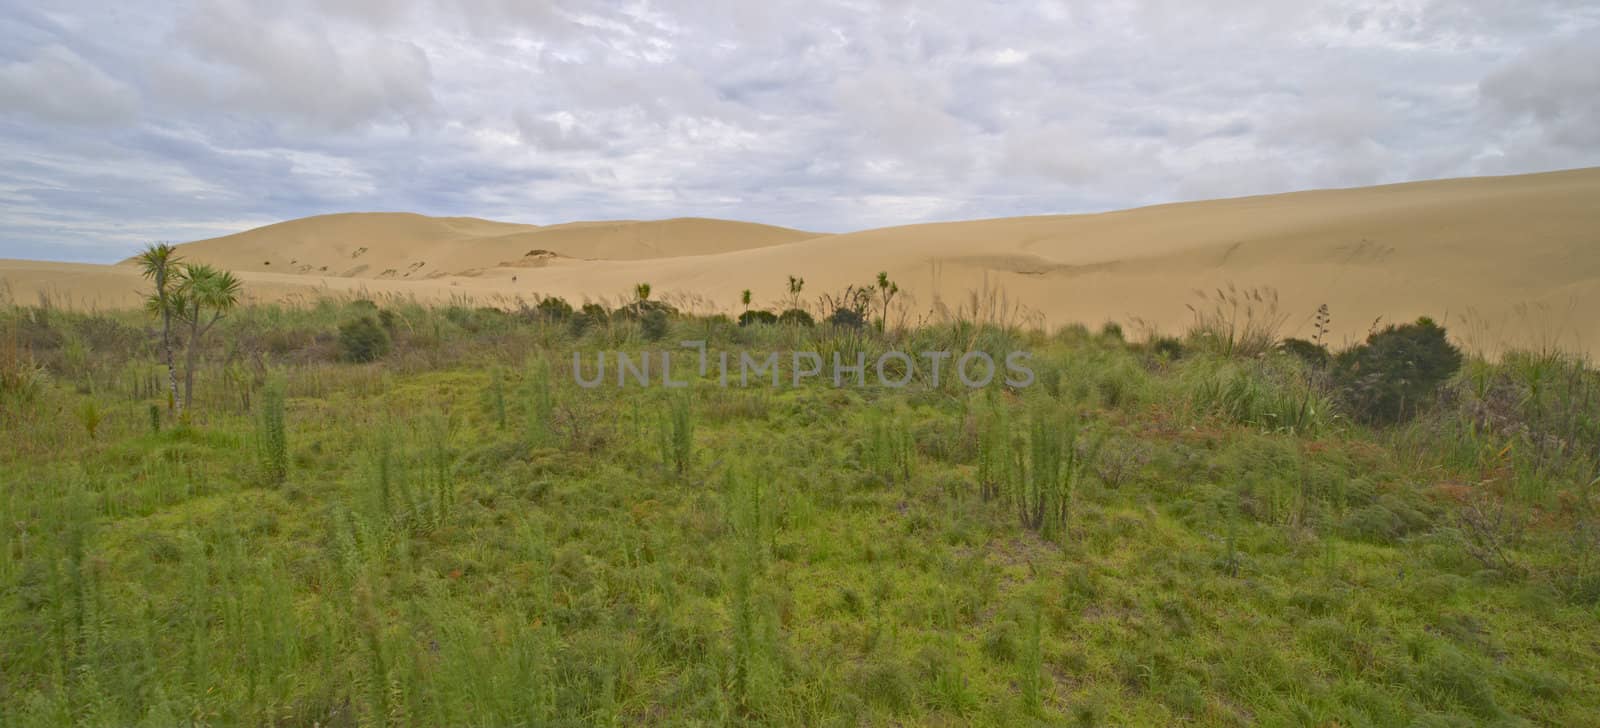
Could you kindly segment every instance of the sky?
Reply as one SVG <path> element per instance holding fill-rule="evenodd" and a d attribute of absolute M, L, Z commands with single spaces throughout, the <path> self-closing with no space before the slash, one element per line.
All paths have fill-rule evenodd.
<path fill-rule="evenodd" d="M 732 218 L 827 232 L 941 220 L 1106 210 L 1181 200 L 1600 165 L 1600 4 L 1590 0 L 1389 0 L 1385 2 L 1212 0 L 1000 3 L 977 0 L 584 2 L 577 0 L 228 0 L 193 3 L 0 0 L 0 257 L 111 262 L 153 241 L 185 242 L 315 213 L 392 210 L 547 224 L 574 220 L 692 216 Z"/>

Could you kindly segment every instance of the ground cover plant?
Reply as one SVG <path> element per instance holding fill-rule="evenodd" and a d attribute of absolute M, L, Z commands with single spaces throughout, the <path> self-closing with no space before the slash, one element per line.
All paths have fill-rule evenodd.
<path fill-rule="evenodd" d="M 0 308 L 0 725 L 1029 725 L 1591 725 L 1600 723 L 1600 539 L 1594 503 L 1600 457 L 1600 376 L 1579 357 L 1549 350 L 1448 362 L 1432 321 L 1374 333 L 1369 349 L 1318 356 L 1276 349 L 1278 312 L 1250 314 L 1257 292 L 1208 299 L 1188 336 L 1125 342 L 1120 328 L 1040 330 L 976 305 L 897 326 L 888 281 L 805 302 L 794 278 L 781 305 L 808 316 L 690 317 L 641 286 L 620 310 L 547 299 L 513 311 L 391 300 L 236 306 L 202 338 L 143 311 L 84 313 L 37 305 Z M 679 340 L 730 352 L 802 350 L 875 360 L 885 350 L 1032 351 L 1034 386 L 971 388 L 917 374 L 910 386 L 720 386 Z M 569 375 L 572 351 L 670 351 L 687 388 L 580 388 Z M 1409 350 L 1429 351 L 1427 388 L 1403 372 L 1391 378 L 1384 363 Z M 192 396 L 179 395 L 168 371 L 173 349 L 192 362 Z"/>

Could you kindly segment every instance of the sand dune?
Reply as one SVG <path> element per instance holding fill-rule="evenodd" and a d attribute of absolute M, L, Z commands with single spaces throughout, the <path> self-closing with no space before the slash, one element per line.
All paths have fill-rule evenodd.
<path fill-rule="evenodd" d="M 954 306 L 978 291 L 996 291 L 1047 324 L 1109 321 L 1175 334 L 1187 324 L 1197 288 L 1274 287 L 1293 333 L 1304 334 L 1318 304 L 1332 309 L 1335 341 L 1360 339 L 1376 320 L 1401 321 L 1427 314 L 1446 321 L 1462 341 L 1480 350 L 1555 342 L 1592 351 L 1600 338 L 1600 192 L 1600 168 L 1532 175 L 1449 180 L 1174 204 L 1092 215 L 1041 216 L 906 226 L 822 236 L 780 228 L 711 220 L 596 223 L 535 227 L 468 219 L 389 214 L 310 217 L 185 246 L 184 254 L 242 271 L 252 295 L 265 299 L 326 293 L 385 292 L 435 299 L 472 295 L 489 304 L 556 294 L 576 300 L 622 296 L 643 280 L 664 293 L 699 296 L 720 309 L 734 310 L 740 289 L 751 288 L 763 304 L 784 299 L 788 274 L 806 277 L 807 301 L 886 271 L 907 291 L 905 316 L 916 320 L 940 300 Z M 47 290 L 80 305 L 120 306 L 133 301 L 138 280 L 127 267 L 0 262 L 0 274 L 20 301 Z"/>
<path fill-rule="evenodd" d="M 624 260 L 710 254 L 786 243 L 817 236 L 809 232 L 743 222 L 689 218 L 654 221 L 612 221 L 571 223 L 544 227 L 461 217 L 438 218 L 408 213 L 344 213 L 296 219 L 227 236 L 180 245 L 184 257 L 241 272 L 287 273 L 325 277 L 419 280 L 465 274 L 476 270 L 550 255 L 581 259 Z"/>

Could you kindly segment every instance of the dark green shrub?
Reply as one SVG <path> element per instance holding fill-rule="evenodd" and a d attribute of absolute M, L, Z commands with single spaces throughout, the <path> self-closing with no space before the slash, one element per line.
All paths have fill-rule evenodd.
<path fill-rule="evenodd" d="M 476 330 L 470 327 L 472 316 L 472 311 L 464 307 L 457 305 L 450 305 L 443 308 L 442 311 L 445 319 L 451 323 L 470 331 Z"/>
<path fill-rule="evenodd" d="M 388 352 L 391 343 L 389 335 L 372 316 L 364 316 L 347 321 L 339 327 L 339 344 L 341 355 L 345 360 L 355 362 L 368 362 L 376 360 Z"/>
<path fill-rule="evenodd" d="M 668 331 L 669 317 L 677 315 L 676 309 L 665 303 L 642 298 L 617 309 L 615 313 L 618 317 L 637 321 L 640 325 L 643 336 L 648 341 L 657 341 L 665 337 Z"/>
<path fill-rule="evenodd" d="M 556 297 L 546 297 L 537 303 L 534 310 L 538 318 L 552 322 L 565 321 L 571 318 L 575 312 L 572 306 L 562 298 Z"/>
<path fill-rule="evenodd" d="M 1365 343 L 1340 353 L 1333 361 L 1333 381 L 1348 412 L 1357 419 L 1374 424 L 1391 424 L 1408 420 L 1433 399 L 1440 385 L 1449 379 L 1462 364 L 1461 352 L 1446 340 L 1446 331 L 1430 319 L 1423 317 L 1413 324 L 1390 326 L 1369 336 Z"/>
<path fill-rule="evenodd" d="M 738 325 L 742 327 L 757 324 L 767 324 L 769 325 L 778 323 L 778 317 L 769 311 L 763 310 L 750 310 L 742 313 L 738 319 Z"/>
<path fill-rule="evenodd" d="M 638 300 L 620 307 L 614 312 L 618 317 L 641 320 L 653 314 L 674 315 L 678 313 L 676 309 L 669 305 L 660 301 L 648 300 Z"/>
<path fill-rule="evenodd" d="M 591 328 L 604 325 L 609 321 L 610 313 L 603 305 L 595 303 L 587 303 L 582 306 L 581 310 L 570 319 L 570 325 L 574 334 L 579 335 Z"/>
<path fill-rule="evenodd" d="M 862 312 L 849 308 L 840 307 L 834 310 L 825 321 L 835 327 L 856 329 L 863 328 L 867 322 Z"/>
<path fill-rule="evenodd" d="M 1176 337 L 1168 336 L 1158 336 L 1150 341 L 1150 351 L 1154 356 L 1171 361 L 1181 360 L 1185 353 L 1185 348 L 1182 341 Z"/>
<path fill-rule="evenodd" d="M 1293 338 L 1288 338 L 1279 343 L 1278 349 L 1284 353 L 1297 357 L 1308 365 L 1319 369 L 1325 367 L 1332 356 L 1326 347 L 1308 340 Z"/>
<path fill-rule="evenodd" d="M 778 324 L 787 325 L 802 326 L 809 327 L 814 326 L 814 319 L 809 313 L 802 309 L 796 308 L 790 308 L 777 317 Z"/>
<path fill-rule="evenodd" d="M 644 338 L 648 341 L 658 341 L 665 337 L 668 331 L 668 317 L 665 311 L 657 309 L 651 310 L 640 316 L 639 321 Z"/>
<path fill-rule="evenodd" d="M 1113 321 L 1108 321 L 1102 326 L 1100 334 L 1101 337 L 1108 340 L 1120 341 L 1124 341 L 1124 333 L 1121 325 Z"/>

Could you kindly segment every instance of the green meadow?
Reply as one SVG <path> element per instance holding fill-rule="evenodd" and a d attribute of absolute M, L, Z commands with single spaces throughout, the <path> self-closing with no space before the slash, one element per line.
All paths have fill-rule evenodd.
<path fill-rule="evenodd" d="M 390 300 L 239 306 L 199 336 L 174 328 L 175 361 L 193 376 L 192 395 L 173 394 L 157 319 L 142 312 L 72 312 L 43 303 L 0 310 L 0 726 L 1082 725 L 1349 726 L 1600 725 L 1600 376 L 1580 357 L 1556 351 L 1508 353 L 1491 361 L 1469 354 L 1426 390 L 1308 341 L 1281 346 L 1276 333 L 1217 308 L 1184 337 L 1126 340 L 1118 327 L 1044 330 L 980 305 L 885 330 L 863 320 L 698 316 L 645 306 L 646 288 L 631 310 L 549 305 L 506 311 Z M 830 377 L 725 387 L 680 340 L 732 354 L 807 351 L 875 362 L 884 351 L 1030 352 L 1033 384 L 972 388 L 916 370 L 908 387 L 835 386 Z M 575 384 L 572 354 L 670 351 L 683 388 Z M 1403 341 L 1390 348 L 1409 366 L 1419 355 Z"/>

